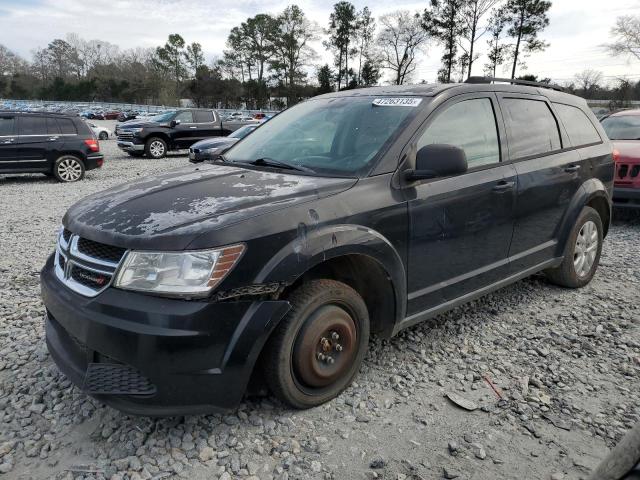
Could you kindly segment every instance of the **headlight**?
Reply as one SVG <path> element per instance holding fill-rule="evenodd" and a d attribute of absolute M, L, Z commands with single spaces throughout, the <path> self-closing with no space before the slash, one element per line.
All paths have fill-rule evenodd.
<path fill-rule="evenodd" d="M 220 283 L 233 268 L 244 252 L 244 245 L 236 245 L 219 249 L 179 252 L 156 252 L 130 251 L 127 255 L 122 266 L 119 271 L 114 286 L 124 289 L 167 294 L 202 296 L 207 294 Z"/>

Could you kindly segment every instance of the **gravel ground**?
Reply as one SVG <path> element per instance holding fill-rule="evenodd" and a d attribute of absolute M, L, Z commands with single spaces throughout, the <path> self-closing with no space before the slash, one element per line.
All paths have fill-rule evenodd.
<path fill-rule="evenodd" d="M 615 221 L 605 245 L 600 270 L 591 284 L 578 292 L 556 288 L 537 275 L 405 332 L 390 341 L 372 340 L 369 353 L 357 382 L 336 400 L 310 411 L 290 411 L 269 398 L 248 399 L 237 411 L 222 415 L 152 419 L 126 416 L 82 394 L 59 373 L 45 349 L 43 326 L 43 306 L 39 297 L 39 270 L 53 247 L 59 221 L 69 205 L 88 194 L 143 175 L 187 164 L 185 156 L 174 156 L 161 160 L 133 159 L 119 153 L 112 139 L 101 143 L 106 156 L 104 169 L 88 172 L 84 182 L 63 186 L 44 176 L 0 176 L 0 243 L 3 255 L 0 259 L 0 478 L 129 479 L 171 478 L 212 479 L 441 479 L 582 479 L 640 417 L 640 308 L 637 301 L 640 284 L 640 216 L 624 215 Z M 447 398 L 447 394 L 472 409 L 463 410 Z"/>

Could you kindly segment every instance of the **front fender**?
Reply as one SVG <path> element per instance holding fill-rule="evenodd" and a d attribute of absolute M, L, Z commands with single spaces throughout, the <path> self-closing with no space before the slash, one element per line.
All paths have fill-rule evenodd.
<path fill-rule="evenodd" d="M 406 275 L 404 266 L 401 258 L 394 246 L 379 232 L 360 225 L 330 225 L 325 227 L 309 230 L 305 227 L 299 229 L 297 237 L 273 256 L 258 274 L 255 280 L 255 284 L 265 284 L 279 282 L 293 283 L 306 272 L 325 261 L 342 256 L 351 255 L 364 255 L 376 261 L 388 275 L 391 280 L 394 292 L 396 308 L 396 322 L 405 317 L 406 301 Z"/>
<path fill-rule="evenodd" d="M 567 209 L 564 217 L 560 223 L 558 232 L 556 238 L 559 239 L 557 256 L 563 255 L 567 239 L 580 213 L 584 207 L 595 199 L 600 198 L 604 200 L 608 206 L 610 212 L 611 210 L 611 194 L 602 181 L 596 178 L 591 178 L 584 182 L 574 195 Z M 604 225 L 606 231 L 609 225 Z"/>

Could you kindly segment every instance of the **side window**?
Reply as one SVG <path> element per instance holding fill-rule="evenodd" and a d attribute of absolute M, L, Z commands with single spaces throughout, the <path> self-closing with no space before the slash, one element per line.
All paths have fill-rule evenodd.
<path fill-rule="evenodd" d="M 50 117 L 46 118 L 47 132 L 48 135 L 59 135 L 60 131 L 57 123 L 55 118 L 48 118 Z"/>
<path fill-rule="evenodd" d="M 576 107 L 562 104 L 554 103 L 554 106 L 565 128 L 573 146 L 576 147 L 589 144 L 600 143 L 602 140 L 596 129 L 587 116 L 582 110 Z"/>
<path fill-rule="evenodd" d="M 503 103 L 506 115 L 506 122 L 511 160 L 514 159 L 551 152 L 562 148 L 557 123 L 550 109 L 544 101 L 515 98 L 504 98 Z"/>
<path fill-rule="evenodd" d="M 417 149 L 430 144 L 447 144 L 462 148 L 466 154 L 469 168 L 500 162 L 500 149 L 495 116 L 490 99 L 485 98 L 462 101 L 447 108 L 439 114 L 418 140 Z"/>
<path fill-rule="evenodd" d="M 75 127 L 73 121 L 69 119 L 60 118 L 56 119 L 61 134 L 67 135 L 72 134 L 77 134 L 76 128 Z"/>
<path fill-rule="evenodd" d="M 47 135 L 46 117 L 28 116 L 24 116 L 19 118 L 19 135 Z"/>
<path fill-rule="evenodd" d="M 0 137 L 5 136 L 12 136 L 14 133 L 14 124 L 15 122 L 14 117 L 0 117 Z"/>
<path fill-rule="evenodd" d="M 214 120 L 214 116 L 212 111 L 201 111 L 199 110 L 194 112 L 195 122 L 198 123 L 212 123 Z"/>
<path fill-rule="evenodd" d="M 179 113 L 178 113 L 174 119 L 174 120 L 178 120 L 182 123 L 193 123 L 193 115 L 191 111 L 183 111 Z"/>

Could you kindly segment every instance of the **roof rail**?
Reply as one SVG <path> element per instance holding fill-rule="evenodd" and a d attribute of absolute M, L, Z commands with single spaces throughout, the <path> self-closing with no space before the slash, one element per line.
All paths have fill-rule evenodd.
<path fill-rule="evenodd" d="M 501 83 L 506 83 L 518 85 L 522 85 L 546 88 L 562 92 L 564 91 L 564 88 L 558 85 L 549 83 L 529 81 L 528 80 L 512 79 L 498 78 L 488 77 L 472 76 L 467 79 L 464 83 L 479 84 L 486 84 L 498 82 Z"/>

